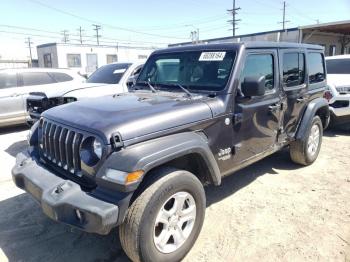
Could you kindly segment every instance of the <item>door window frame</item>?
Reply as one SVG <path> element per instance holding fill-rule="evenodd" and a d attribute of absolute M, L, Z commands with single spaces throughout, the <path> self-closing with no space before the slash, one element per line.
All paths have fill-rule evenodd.
<path fill-rule="evenodd" d="M 271 55 L 273 59 L 273 63 L 274 85 L 273 89 L 266 92 L 265 93 L 262 97 L 264 97 L 270 95 L 275 94 L 279 88 L 278 82 L 279 78 L 278 71 L 279 70 L 278 65 L 278 54 L 277 49 L 246 49 L 246 51 L 242 60 L 242 64 L 239 76 L 239 83 L 238 87 L 240 90 L 240 85 L 242 80 L 243 82 L 242 76 L 248 56 L 251 55 Z"/>
<path fill-rule="evenodd" d="M 326 86 L 327 76 L 326 65 L 325 56 L 323 52 L 324 51 L 316 50 L 307 50 L 306 54 L 306 58 L 307 74 L 307 80 L 308 90 L 316 90 L 322 88 L 323 88 Z M 310 53 L 316 53 L 321 55 L 322 59 L 324 75 L 324 80 L 316 83 L 310 83 L 309 80 L 309 65 L 308 61 Z"/>
<path fill-rule="evenodd" d="M 305 89 L 308 87 L 308 74 L 307 57 L 307 53 L 305 49 L 294 49 L 290 48 L 292 49 L 285 49 L 279 50 L 280 72 L 281 85 L 283 90 L 286 91 L 291 91 Z M 290 87 L 284 86 L 283 77 L 283 64 L 284 54 L 288 54 L 286 53 L 295 53 L 302 54 L 304 57 L 304 68 L 305 72 L 304 79 L 304 83 L 302 84 Z"/>

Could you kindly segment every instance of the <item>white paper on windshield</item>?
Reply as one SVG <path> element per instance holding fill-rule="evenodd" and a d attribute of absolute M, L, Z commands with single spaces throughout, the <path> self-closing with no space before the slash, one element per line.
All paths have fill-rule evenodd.
<path fill-rule="evenodd" d="M 120 74 L 125 72 L 127 70 L 125 69 L 117 69 L 112 73 L 115 74 Z"/>
<path fill-rule="evenodd" d="M 202 52 L 200 58 L 199 56 L 199 61 L 222 61 L 224 58 L 226 54 L 226 52 Z"/>

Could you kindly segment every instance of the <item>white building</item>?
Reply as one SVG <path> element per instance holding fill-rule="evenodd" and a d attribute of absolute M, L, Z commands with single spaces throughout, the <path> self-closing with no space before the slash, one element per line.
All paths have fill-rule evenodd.
<path fill-rule="evenodd" d="M 88 74 L 94 71 L 100 66 L 114 62 L 127 62 L 146 59 L 155 49 L 150 48 L 123 46 L 92 45 L 61 43 L 50 43 L 37 46 L 37 50 L 39 67 L 66 68 L 71 68 L 75 69 L 83 74 Z"/>

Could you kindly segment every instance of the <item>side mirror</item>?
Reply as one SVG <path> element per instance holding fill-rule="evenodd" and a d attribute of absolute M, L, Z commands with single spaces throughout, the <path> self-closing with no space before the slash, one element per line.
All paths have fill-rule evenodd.
<path fill-rule="evenodd" d="M 248 76 L 250 77 L 245 77 L 244 80 L 241 85 L 241 90 L 244 96 L 246 97 L 259 96 L 263 96 L 265 93 L 265 76 Z"/>
<path fill-rule="evenodd" d="M 136 83 L 136 81 L 138 77 L 138 75 L 132 75 L 134 76 L 130 76 L 127 80 L 126 84 L 128 88 L 129 88 L 133 87 Z"/>

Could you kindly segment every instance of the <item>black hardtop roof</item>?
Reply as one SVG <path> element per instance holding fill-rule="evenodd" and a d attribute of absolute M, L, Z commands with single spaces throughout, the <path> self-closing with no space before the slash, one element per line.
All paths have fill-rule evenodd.
<path fill-rule="evenodd" d="M 199 44 L 187 45 L 183 46 L 171 47 L 155 51 L 154 54 L 158 54 L 172 52 L 194 51 L 207 50 L 238 50 L 243 46 L 247 49 L 256 48 L 267 49 L 271 48 L 292 49 L 297 49 L 301 48 L 305 49 L 320 50 L 320 51 L 324 50 L 324 47 L 318 45 L 306 44 L 295 43 L 283 42 L 268 42 L 264 41 L 260 42 L 256 41 L 250 41 L 248 42 L 226 43 L 221 43 Z"/>

